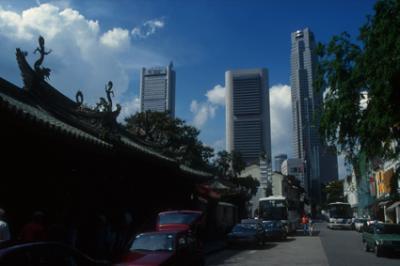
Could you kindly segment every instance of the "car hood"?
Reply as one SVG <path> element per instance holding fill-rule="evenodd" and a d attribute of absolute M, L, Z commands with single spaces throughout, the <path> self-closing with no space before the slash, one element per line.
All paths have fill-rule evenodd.
<path fill-rule="evenodd" d="M 157 229 L 159 230 L 157 231 L 166 231 L 175 230 L 184 231 L 189 229 L 190 228 L 188 224 L 160 224 Z"/>
<path fill-rule="evenodd" d="M 400 241 L 400 234 L 377 234 L 379 235 L 374 235 L 375 240 L 379 240 L 394 241 Z"/>
<path fill-rule="evenodd" d="M 133 266 L 133 265 L 140 266 L 156 266 L 161 264 L 171 258 L 173 254 L 172 252 L 138 252 L 132 251 L 126 255 L 123 259 L 123 263 L 126 263 Z"/>

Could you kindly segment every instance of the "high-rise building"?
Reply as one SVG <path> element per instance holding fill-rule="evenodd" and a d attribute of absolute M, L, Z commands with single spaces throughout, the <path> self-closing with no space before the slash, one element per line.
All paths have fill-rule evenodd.
<path fill-rule="evenodd" d="M 226 98 L 226 147 L 228 152 L 236 151 L 241 153 L 242 157 L 247 164 L 260 163 L 260 161 L 266 161 L 269 169 L 271 169 L 271 143 L 270 120 L 268 77 L 267 69 L 252 69 L 248 70 L 227 71 L 225 74 Z"/>
<path fill-rule="evenodd" d="M 281 166 L 283 162 L 287 159 L 287 155 L 285 154 L 279 154 L 274 157 L 275 171 L 280 172 L 281 172 Z"/>
<path fill-rule="evenodd" d="M 152 111 L 165 112 L 169 112 L 172 117 L 176 116 L 175 115 L 175 72 L 173 69 L 172 61 L 167 67 L 142 68 L 141 72 L 140 87 L 140 113 L 148 110 Z"/>
<path fill-rule="evenodd" d="M 305 176 L 304 185 L 306 191 L 312 202 L 316 203 L 319 202 L 321 193 L 321 180 L 332 179 L 337 179 L 337 156 L 323 144 L 318 132 L 319 128 L 319 120 L 320 108 L 322 105 L 322 91 L 317 92 L 313 87 L 313 83 L 315 79 L 317 59 L 316 50 L 316 43 L 313 33 L 307 28 L 291 33 L 291 76 L 290 78 L 291 86 L 293 132 L 293 143 L 294 157 L 302 160 L 304 164 Z M 331 172 L 327 174 L 328 167 Z M 324 175 L 329 174 L 329 177 Z"/>

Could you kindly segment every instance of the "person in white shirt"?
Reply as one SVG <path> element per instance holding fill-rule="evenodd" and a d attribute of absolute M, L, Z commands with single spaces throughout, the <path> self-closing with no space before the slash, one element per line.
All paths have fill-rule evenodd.
<path fill-rule="evenodd" d="M 10 231 L 8 225 L 4 220 L 5 212 L 3 209 L 0 209 L 0 243 L 6 241 L 10 240 Z"/>

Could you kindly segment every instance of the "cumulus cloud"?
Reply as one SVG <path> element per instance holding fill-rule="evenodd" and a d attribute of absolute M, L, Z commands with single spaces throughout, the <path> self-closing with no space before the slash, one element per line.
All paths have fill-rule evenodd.
<path fill-rule="evenodd" d="M 130 41 L 129 31 L 125 29 L 119 28 L 115 28 L 113 29 L 108 31 L 101 36 L 100 41 L 102 44 L 108 47 L 116 49 L 120 49 L 129 47 Z"/>
<path fill-rule="evenodd" d="M 270 112 L 271 128 L 271 132 L 272 154 L 276 155 L 282 153 L 288 154 L 290 156 L 291 152 L 292 138 L 291 98 L 291 90 L 289 86 L 281 84 L 277 84 L 272 86 L 269 91 L 270 101 Z"/>
<path fill-rule="evenodd" d="M 119 122 L 123 122 L 126 117 L 133 115 L 138 112 L 139 112 L 140 108 L 140 98 L 136 96 L 130 101 L 123 102 L 122 105 L 121 103 L 122 108 L 121 112 L 118 118 Z"/>
<path fill-rule="evenodd" d="M 212 106 L 214 105 L 208 103 L 208 102 L 199 103 L 195 100 L 194 99 L 191 103 L 190 110 L 194 115 L 193 121 L 193 125 L 198 128 L 200 128 L 206 123 L 209 118 L 214 118 L 215 116 L 216 110 L 216 106 Z"/>
<path fill-rule="evenodd" d="M 223 87 L 220 85 L 216 85 L 214 88 L 206 93 L 207 98 L 210 103 L 217 105 L 225 106 L 225 87 Z"/>
<path fill-rule="evenodd" d="M 52 53 L 45 58 L 44 65 L 52 69 L 50 83 L 72 99 L 79 88 L 84 94 L 86 103 L 92 105 L 105 95 L 104 87 L 108 80 L 113 80 L 116 99 L 113 101 L 122 103 L 127 100 L 120 97 L 128 90 L 129 82 L 134 72 L 139 70 L 143 65 L 160 64 L 167 61 L 164 57 L 134 46 L 130 42 L 129 29 L 115 28 L 106 31 L 101 29 L 99 21 L 88 19 L 77 10 L 59 5 L 47 3 L 18 12 L 0 7 L 0 41 L 2 45 L 2 52 L 0 56 L 0 65 L 3 77 L 21 86 L 21 80 L 15 59 L 15 48 L 19 47 L 28 52 L 28 61 L 33 62 L 38 58 L 32 52 L 37 46 L 37 39 L 40 34 L 45 38 L 46 49 L 52 49 Z"/>
<path fill-rule="evenodd" d="M 215 117 L 218 106 L 225 106 L 225 88 L 220 85 L 216 85 L 204 95 L 208 98 L 206 101 L 198 103 L 195 99 L 191 103 L 190 110 L 194 116 L 192 124 L 198 128 L 202 128 L 207 121 Z"/>
<path fill-rule="evenodd" d="M 165 24 L 164 20 L 162 17 L 161 19 L 157 19 L 149 20 L 145 22 L 140 26 L 134 28 L 131 32 L 131 33 L 135 38 L 142 39 L 149 37 L 149 36 L 154 34 L 157 30 L 163 28 Z"/>

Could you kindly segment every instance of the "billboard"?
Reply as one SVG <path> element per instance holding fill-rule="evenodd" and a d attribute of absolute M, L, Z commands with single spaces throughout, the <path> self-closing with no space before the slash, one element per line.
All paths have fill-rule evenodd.
<path fill-rule="evenodd" d="M 391 180 L 394 174 L 393 168 L 386 171 L 378 171 L 375 176 L 377 189 L 376 193 L 377 197 L 378 198 L 382 197 L 386 195 L 390 194 L 391 190 Z"/>

